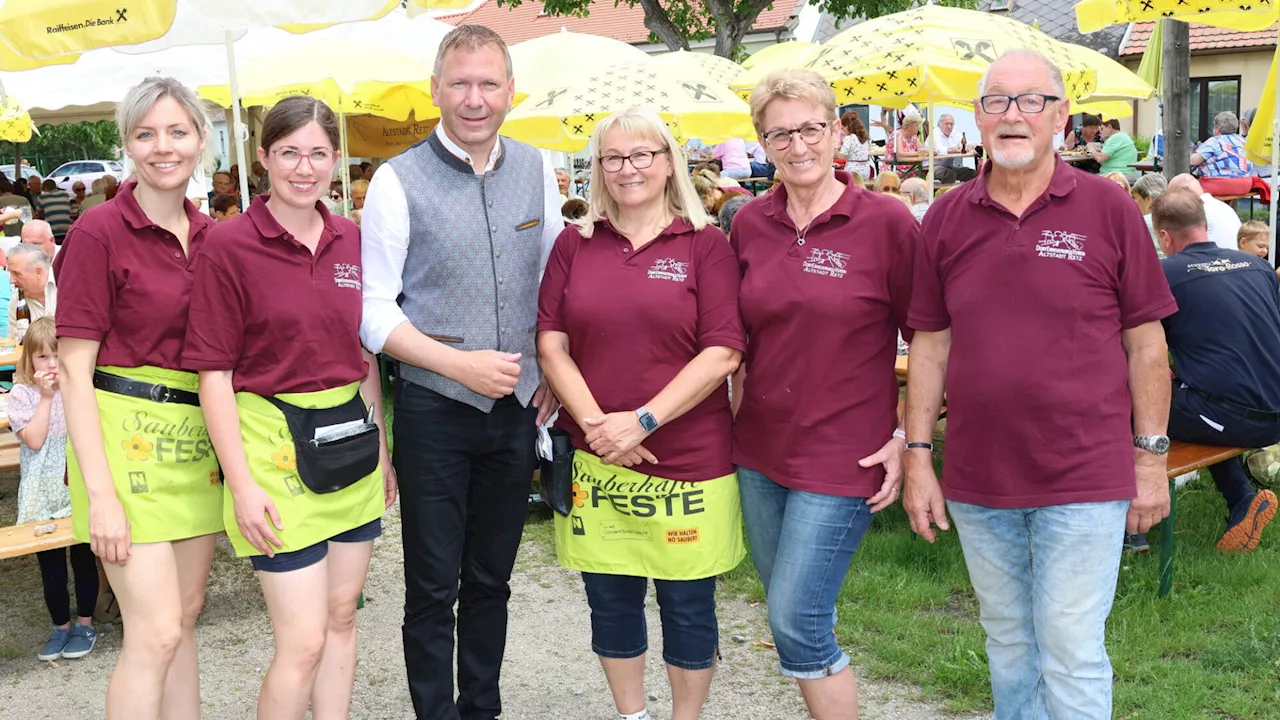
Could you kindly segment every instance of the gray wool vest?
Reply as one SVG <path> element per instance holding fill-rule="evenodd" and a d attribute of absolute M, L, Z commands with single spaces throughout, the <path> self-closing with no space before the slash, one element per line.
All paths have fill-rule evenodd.
<path fill-rule="evenodd" d="M 543 159 L 535 148 L 501 137 L 502 151 L 494 169 L 477 176 L 472 167 L 449 152 L 434 133 L 390 161 L 403 187 L 410 217 L 409 245 L 403 271 L 403 310 L 414 327 L 424 334 L 457 340 L 449 345 L 464 351 L 489 349 L 522 354 L 520 379 L 514 395 L 527 407 L 541 379 L 536 359 L 535 339 L 544 211 Z M 473 392 L 457 381 L 425 369 L 402 362 L 401 378 L 488 413 L 496 401 Z"/>

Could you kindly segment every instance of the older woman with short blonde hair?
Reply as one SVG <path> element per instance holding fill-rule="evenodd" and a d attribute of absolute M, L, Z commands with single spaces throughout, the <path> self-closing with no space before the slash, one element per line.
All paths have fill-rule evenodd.
<path fill-rule="evenodd" d="M 895 171 L 901 175 L 913 170 L 918 166 L 910 164 L 903 164 L 891 165 L 888 161 L 922 160 L 926 157 L 927 153 L 921 151 L 920 144 L 919 131 L 923 123 L 923 119 L 919 112 L 912 108 L 905 113 L 900 127 L 894 131 L 886 143 L 885 154 L 881 162 L 881 171 Z"/>
<path fill-rule="evenodd" d="M 719 649 L 714 596 L 716 575 L 736 567 L 744 555 L 738 487 L 731 455 L 732 423 L 726 379 L 737 367 L 746 344 L 738 307 L 739 266 L 723 233 L 711 225 L 686 169 L 685 157 L 661 119 L 652 111 L 635 109 L 601 120 L 592 135 L 593 170 L 587 216 L 561 233 L 550 255 L 540 289 L 537 344 L 540 367 L 563 407 L 555 427 L 572 442 L 574 490 L 568 516 L 555 515 L 557 556 L 562 565 L 582 572 L 591 615 L 593 649 L 599 656 L 620 718 L 647 718 L 644 667 L 647 639 L 643 606 L 649 579 L 653 578 L 662 621 L 664 655 L 672 688 L 674 720 L 696 720 L 707 697 Z"/>
<path fill-rule="evenodd" d="M 918 224 L 900 198 L 861 189 L 848 174 L 830 169 L 837 142 L 834 94 L 824 78 L 809 70 L 773 72 L 751 92 L 751 110 L 756 131 L 782 183 L 774 192 L 748 203 L 735 217 L 731 244 L 736 247 L 741 275 L 740 308 L 749 339 L 744 362 L 734 379 L 735 418 L 733 456 L 737 465 L 745 524 L 756 566 L 767 593 L 769 618 L 784 675 L 797 679 L 811 716 L 818 720 L 857 718 L 857 682 L 834 636 L 836 600 L 855 551 L 876 513 L 898 498 L 903 437 L 896 410 L 898 390 L 893 370 L 899 329 L 908 339 L 907 313 Z"/>

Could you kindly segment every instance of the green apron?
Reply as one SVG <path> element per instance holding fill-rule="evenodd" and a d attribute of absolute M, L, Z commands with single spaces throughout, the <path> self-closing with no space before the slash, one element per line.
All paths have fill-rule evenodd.
<path fill-rule="evenodd" d="M 158 402 L 95 389 L 100 416 L 104 449 L 119 500 L 123 504 L 133 543 L 170 542 L 223 531 L 222 492 L 218 463 L 199 406 Z M 153 367 L 123 368 L 101 365 L 98 370 L 144 383 L 159 384 L 192 392 L 199 390 L 197 374 Z M 69 440 L 67 458 L 74 536 L 79 542 L 89 542 L 89 504 L 83 476 Z"/>
<path fill-rule="evenodd" d="M 317 494 L 309 490 L 298 475 L 292 435 L 280 410 L 259 395 L 240 391 L 236 396 L 243 446 L 251 476 L 274 502 L 284 530 L 272 530 L 284 545 L 275 551 L 281 553 L 298 551 L 380 518 L 385 511 L 384 488 L 381 468 L 343 489 L 332 493 Z M 332 408 L 350 401 L 359 391 L 359 383 L 317 392 L 281 394 L 274 396 L 287 403 L 306 408 Z M 227 535 L 238 557 L 263 555 L 243 537 L 236 521 L 233 499 L 227 489 L 223 507 Z"/>
<path fill-rule="evenodd" d="M 712 577 L 736 567 L 745 556 L 737 473 L 699 482 L 668 480 L 605 463 L 593 454 L 579 450 L 574 455 L 573 503 L 568 517 L 554 514 L 557 557 L 562 566 L 584 572 L 636 576 L 667 580 L 691 580 Z"/>

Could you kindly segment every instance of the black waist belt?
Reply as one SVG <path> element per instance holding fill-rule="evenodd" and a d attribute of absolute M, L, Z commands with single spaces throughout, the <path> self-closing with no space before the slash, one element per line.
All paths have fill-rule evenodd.
<path fill-rule="evenodd" d="M 1218 397 L 1191 387 L 1192 391 L 1209 402 L 1245 419 L 1267 421 L 1275 421 L 1280 420 L 1280 412 L 1256 410 L 1227 399 Z"/>
<path fill-rule="evenodd" d="M 158 403 L 175 403 L 196 406 L 200 405 L 198 393 L 174 388 L 163 385 L 140 382 L 95 370 L 93 377 L 93 384 L 95 388 L 116 394 L 149 400 Z"/>

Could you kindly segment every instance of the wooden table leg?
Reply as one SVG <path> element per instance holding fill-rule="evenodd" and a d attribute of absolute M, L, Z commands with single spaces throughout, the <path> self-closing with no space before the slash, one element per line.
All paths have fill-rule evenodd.
<path fill-rule="evenodd" d="M 1158 597 L 1163 598 L 1168 596 L 1171 592 L 1173 581 L 1174 536 L 1176 503 L 1176 486 L 1174 478 L 1169 478 L 1170 509 L 1168 517 L 1161 523 L 1162 529 L 1159 569 Z"/>

